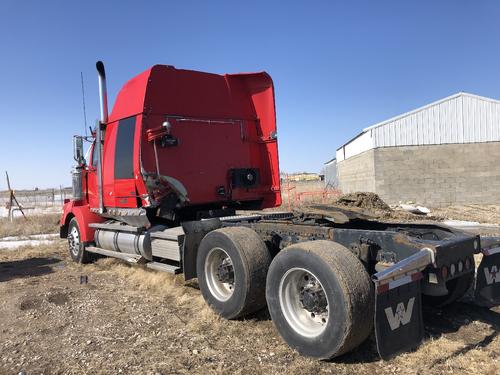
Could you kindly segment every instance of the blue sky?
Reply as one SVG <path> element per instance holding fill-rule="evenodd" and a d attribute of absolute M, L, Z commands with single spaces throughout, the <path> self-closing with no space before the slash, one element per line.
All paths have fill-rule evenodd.
<path fill-rule="evenodd" d="M 334 156 L 335 149 L 367 126 L 459 91 L 500 98 L 500 3 L 495 1 L 282 1 L 106 1 L 18 1 L 2 0 L 0 7 L 0 171 L 8 170 L 16 188 L 69 186 L 72 161 L 72 135 L 84 132 L 80 80 L 80 72 L 84 73 L 88 121 L 91 125 L 98 116 L 97 78 L 95 72 L 95 61 L 101 59 L 106 63 L 110 104 L 125 81 L 154 64 L 161 63 L 183 68 L 219 73 L 228 73 L 266 70 L 275 81 L 281 168 L 285 172 L 304 171 L 320 171 L 324 162 Z M 0 189 L 6 189 L 4 178 L 0 176 Z"/>

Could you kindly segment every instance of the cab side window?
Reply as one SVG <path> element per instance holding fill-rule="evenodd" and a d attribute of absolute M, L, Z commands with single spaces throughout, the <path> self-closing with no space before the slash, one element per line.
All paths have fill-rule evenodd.
<path fill-rule="evenodd" d="M 134 179 L 133 160 L 134 138 L 135 130 L 136 116 L 128 118 L 119 121 L 117 130 L 114 165 L 114 175 L 115 179 Z"/>

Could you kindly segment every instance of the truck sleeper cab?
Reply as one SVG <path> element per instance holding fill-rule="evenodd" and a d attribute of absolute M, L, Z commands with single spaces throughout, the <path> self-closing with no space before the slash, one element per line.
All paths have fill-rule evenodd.
<path fill-rule="evenodd" d="M 235 215 L 235 210 L 274 207 L 281 204 L 273 88 L 271 78 L 264 73 L 223 76 L 180 70 L 167 66 L 155 66 L 128 82 L 118 95 L 112 114 L 107 116 L 104 67 L 98 63 L 101 92 L 101 121 L 96 127 L 91 166 L 82 161 L 81 138 L 75 140 L 74 199 L 65 204 L 61 222 L 61 237 L 68 238 L 70 257 L 81 263 L 93 261 L 97 255 L 112 256 L 156 270 L 183 274 L 186 280 L 197 278 L 203 297 L 216 312 L 228 319 L 241 318 L 267 306 L 276 328 L 285 341 L 302 354 L 323 359 L 336 357 L 358 347 L 374 329 L 379 354 L 385 359 L 418 346 L 423 338 L 422 300 L 440 306 L 450 303 L 461 297 L 474 282 L 474 254 L 484 254 L 476 277 L 476 299 L 483 304 L 494 305 L 500 301 L 500 290 L 495 270 L 500 266 L 500 241 L 467 234 L 443 226 L 424 224 L 383 223 L 358 211 L 322 205 L 289 212 L 272 212 Z"/>
<path fill-rule="evenodd" d="M 220 75 L 176 69 L 172 66 L 156 65 L 127 82 L 119 93 L 112 113 L 102 120 L 96 131 L 102 137 L 101 148 L 95 140 L 92 153 L 95 163 L 80 169 L 86 182 L 85 197 L 92 212 L 134 224 L 148 225 L 157 221 L 179 222 L 202 212 L 224 208 L 257 209 L 276 206 L 281 204 L 274 104 L 274 91 L 272 81 L 266 73 Z M 99 149 L 100 148 L 102 167 L 97 166 Z M 102 183 L 98 183 L 100 167 Z"/>

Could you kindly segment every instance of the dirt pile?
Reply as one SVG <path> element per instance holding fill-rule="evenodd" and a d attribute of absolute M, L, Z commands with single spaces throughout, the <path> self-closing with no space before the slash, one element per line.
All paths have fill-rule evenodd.
<path fill-rule="evenodd" d="M 333 207 L 348 209 L 369 216 L 374 219 L 391 222 L 432 222 L 441 221 L 442 219 L 430 214 L 424 215 L 412 213 L 398 208 L 393 209 L 380 198 L 377 194 L 369 192 L 356 192 L 342 195 L 333 203 Z"/>
<path fill-rule="evenodd" d="M 335 204 L 348 207 L 357 207 L 365 209 L 390 210 L 390 208 L 377 194 L 369 192 L 357 192 L 345 194 L 339 197 L 335 203 Z"/>

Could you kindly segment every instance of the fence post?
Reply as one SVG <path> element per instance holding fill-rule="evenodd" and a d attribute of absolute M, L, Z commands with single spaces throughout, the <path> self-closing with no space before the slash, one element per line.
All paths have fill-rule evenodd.
<path fill-rule="evenodd" d="M 286 174 L 286 186 L 288 202 L 288 211 L 291 211 L 291 207 L 290 194 L 290 183 L 288 174 Z"/>

